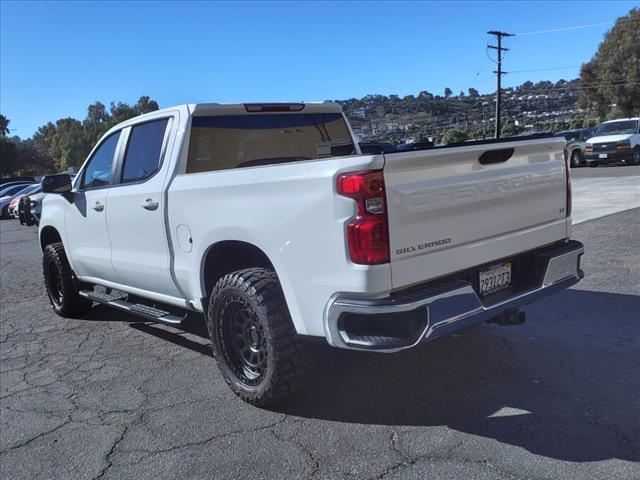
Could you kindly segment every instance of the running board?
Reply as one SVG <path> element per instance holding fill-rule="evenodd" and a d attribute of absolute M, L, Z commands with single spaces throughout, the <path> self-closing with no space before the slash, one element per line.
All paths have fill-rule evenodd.
<path fill-rule="evenodd" d="M 141 317 L 152 321 L 164 323 L 172 325 L 180 325 L 186 316 L 184 317 L 173 315 L 169 312 L 142 304 L 134 304 L 122 299 L 117 298 L 105 293 L 95 292 L 87 290 L 81 290 L 78 292 L 80 296 L 115 309 Z"/>

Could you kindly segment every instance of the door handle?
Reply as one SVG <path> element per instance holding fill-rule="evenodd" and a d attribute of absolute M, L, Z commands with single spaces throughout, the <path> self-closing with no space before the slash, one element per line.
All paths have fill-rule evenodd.
<path fill-rule="evenodd" d="M 93 207 L 92 207 L 95 211 L 100 212 L 104 210 L 104 206 L 100 201 L 96 201 Z"/>
<path fill-rule="evenodd" d="M 152 198 L 148 198 L 140 204 L 145 209 L 151 211 L 155 210 L 158 208 L 159 204 L 158 202 L 151 199 Z"/>

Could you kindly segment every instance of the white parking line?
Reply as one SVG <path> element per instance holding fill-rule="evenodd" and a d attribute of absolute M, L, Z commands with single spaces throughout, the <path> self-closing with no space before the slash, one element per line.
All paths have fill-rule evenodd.
<path fill-rule="evenodd" d="M 576 224 L 626 210 L 640 207 L 640 176 L 626 176 L 622 177 L 572 178 L 573 203 L 572 222 Z"/>

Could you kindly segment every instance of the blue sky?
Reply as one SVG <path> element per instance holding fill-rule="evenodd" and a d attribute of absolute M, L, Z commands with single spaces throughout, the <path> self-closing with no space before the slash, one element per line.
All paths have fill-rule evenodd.
<path fill-rule="evenodd" d="M 163 107 L 187 102 L 312 101 L 360 97 L 370 93 L 408 95 L 424 90 L 441 94 L 446 86 L 457 92 L 473 87 L 484 93 L 495 90 L 494 66 L 486 56 L 487 30 L 498 29 L 517 34 L 613 21 L 640 2 L 249 2 L 245 3 L 205 2 L 2 2 L 0 10 L 0 111 L 11 120 L 12 133 L 27 138 L 42 124 L 64 117 L 84 118 L 87 105 L 98 100 L 108 105 L 112 101 L 135 102 L 140 95 L 149 95 Z M 511 49 L 505 60 L 506 71 L 548 69 L 552 70 L 509 74 L 503 82 L 507 87 L 528 80 L 576 78 L 580 64 L 590 59 L 610 25 L 600 25 L 589 28 L 515 37 L 506 43 Z"/>

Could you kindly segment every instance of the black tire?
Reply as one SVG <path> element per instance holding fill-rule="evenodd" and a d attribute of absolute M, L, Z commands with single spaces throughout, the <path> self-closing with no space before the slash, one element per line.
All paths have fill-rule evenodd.
<path fill-rule="evenodd" d="M 589 163 L 589 167 L 594 168 L 599 166 L 599 163 L 594 161 L 594 162 Z"/>
<path fill-rule="evenodd" d="M 47 245 L 44 250 L 43 259 L 43 271 L 46 290 L 55 313 L 63 317 L 72 317 L 86 312 L 92 307 L 92 302 L 78 295 L 78 283 L 75 279 L 73 272 L 67 260 L 63 244 L 58 242 Z"/>
<path fill-rule="evenodd" d="M 574 150 L 571 155 L 570 162 L 571 167 L 573 168 L 580 167 L 582 164 L 582 156 L 580 150 Z"/>
<path fill-rule="evenodd" d="M 640 165 L 640 148 L 636 147 L 633 152 L 629 163 L 632 165 Z"/>
<path fill-rule="evenodd" d="M 214 356 L 225 380 L 234 392 L 246 402 L 258 406 L 273 404 L 291 396 L 299 388 L 304 369 L 304 355 L 289 314 L 282 290 L 275 272 L 264 268 L 249 268 L 227 274 L 218 281 L 212 290 L 206 317 Z"/>

